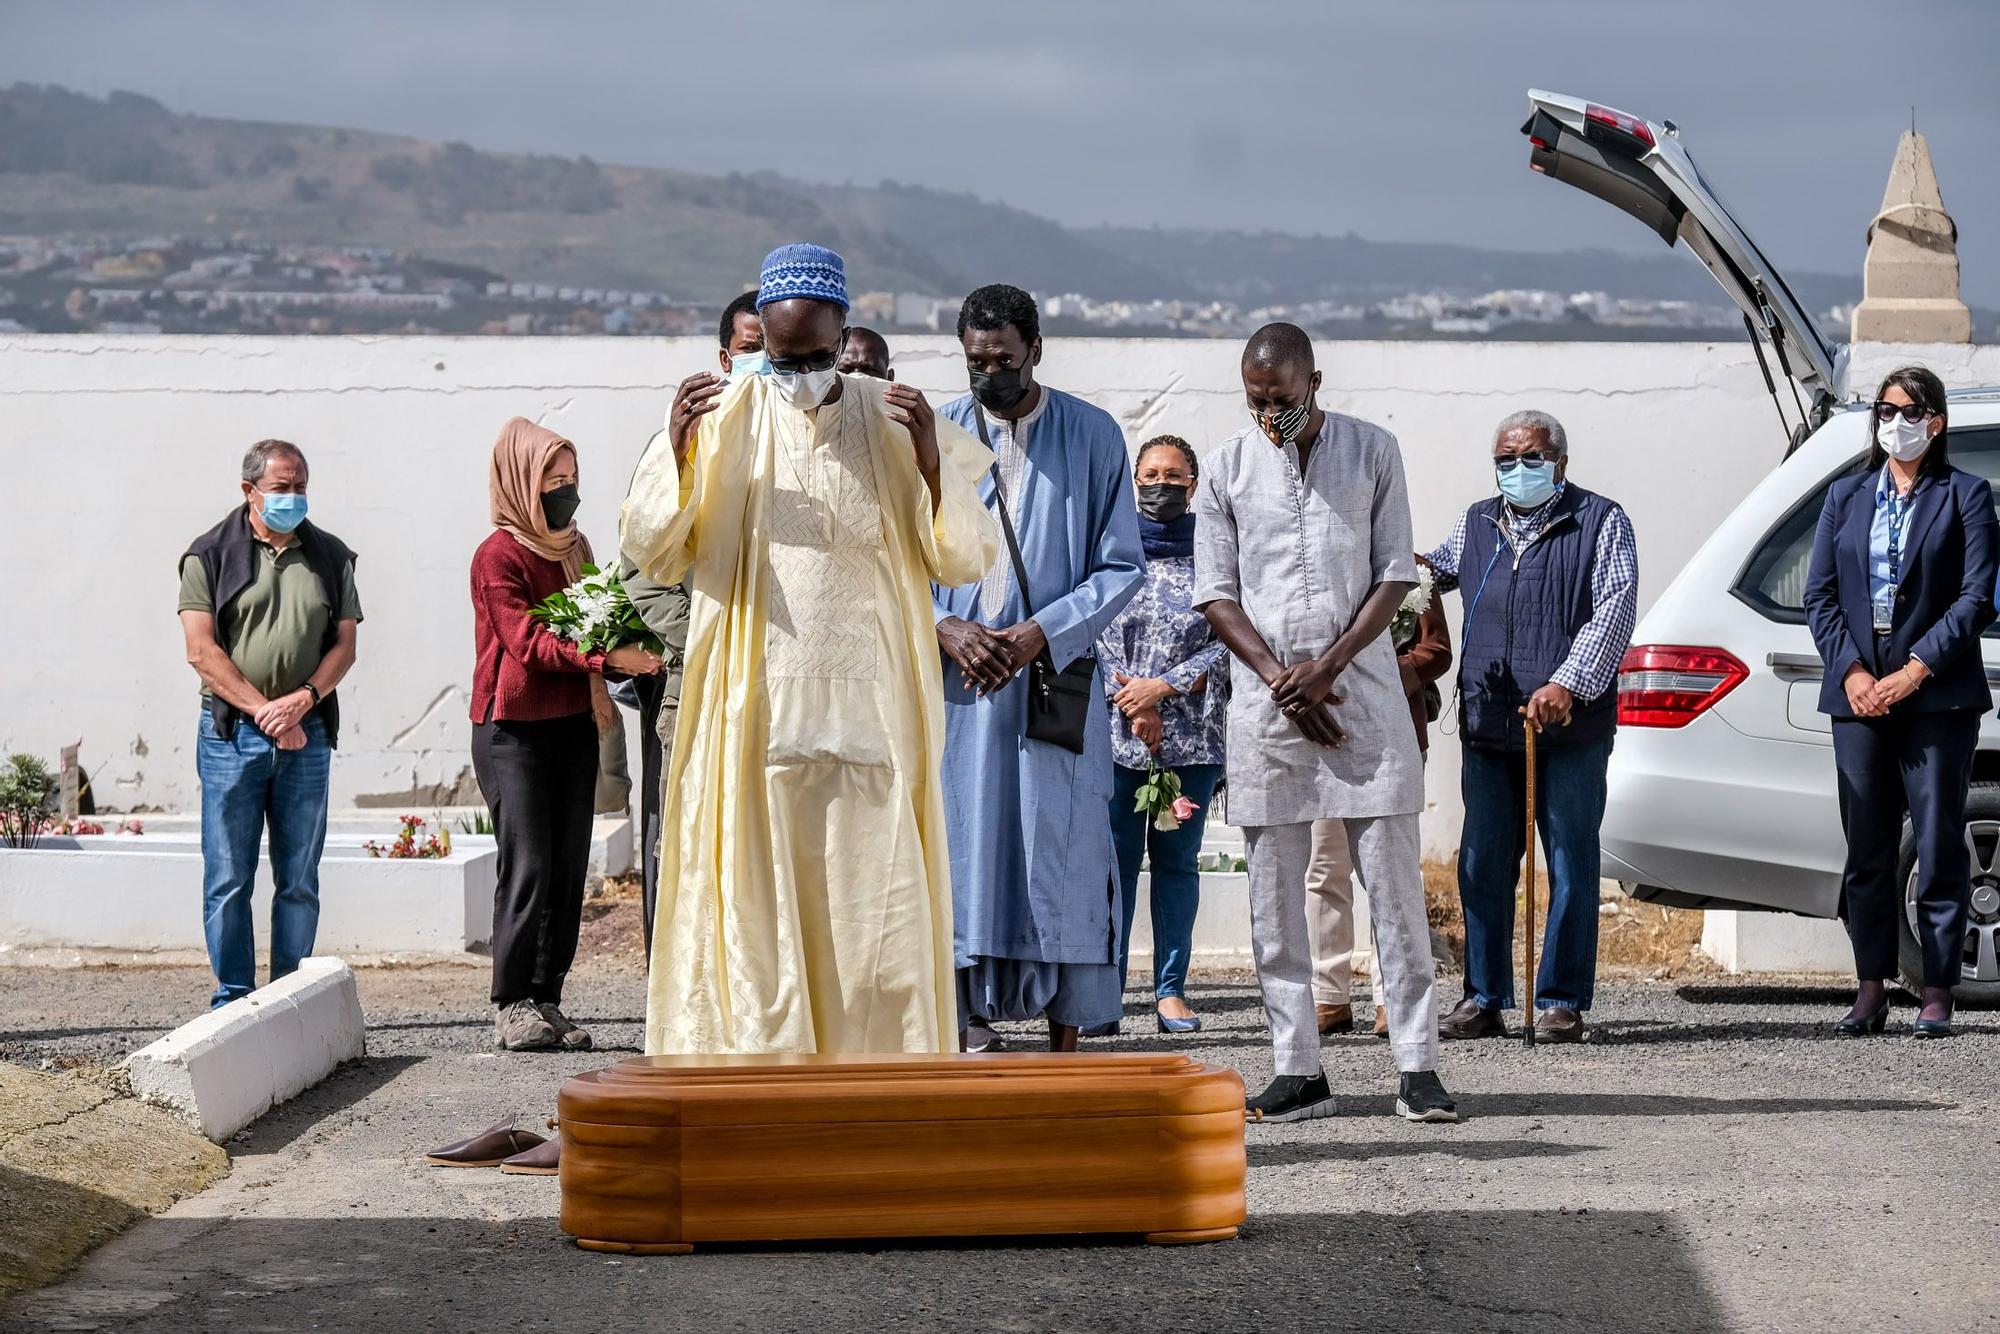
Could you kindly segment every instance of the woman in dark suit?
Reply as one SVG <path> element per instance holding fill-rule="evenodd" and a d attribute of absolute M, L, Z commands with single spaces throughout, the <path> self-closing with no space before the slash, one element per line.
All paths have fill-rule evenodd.
<path fill-rule="evenodd" d="M 1842 910 L 1853 946 L 1859 986 L 1854 1006 L 1835 1028 L 1843 1037 L 1881 1032 L 1888 1012 L 1887 980 L 1896 969 L 1899 898 L 1897 875 L 1902 819 L 1908 813 L 1917 847 L 1916 928 L 1923 961 L 1922 1006 L 1912 1032 L 1919 1038 L 1951 1034 L 1952 986 L 1959 980 L 1970 890 L 1970 861 L 1963 820 L 1980 721 L 1992 706 L 1979 647 L 1979 635 L 1995 619 L 1996 521 L 1989 482 L 1948 464 L 1946 391 L 1935 373 L 1909 366 L 1885 377 L 1872 408 L 1873 444 L 1863 470 L 1831 485 L 1816 532 L 1804 605 L 1825 670 L 1819 708 L 1831 717 L 1841 814 L 1848 849 L 1842 879 Z"/>

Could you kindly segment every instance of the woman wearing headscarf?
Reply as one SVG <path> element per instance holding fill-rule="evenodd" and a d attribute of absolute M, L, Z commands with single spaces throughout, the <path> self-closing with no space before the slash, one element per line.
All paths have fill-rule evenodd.
<path fill-rule="evenodd" d="M 1186 1033 L 1202 1026 L 1184 996 L 1199 896 L 1198 858 L 1210 800 L 1221 777 L 1227 693 L 1227 651 L 1192 603 L 1194 516 L 1189 509 L 1200 466 L 1191 445 L 1176 435 L 1160 435 L 1141 445 L 1134 472 L 1146 569 L 1145 583 L 1097 642 L 1110 704 L 1115 772 L 1111 817 L 1123 916 L 1118 958 L 1123 982 L 1141 864 L 1149 865 L 1156 1019 L 1161 1032 Z M 1168 830 L 1134 805 L 1153 768 L 1172 770 L 1186 802 Z"/>
<path fill-rule="evenodd" d="M 1812 549 L 1803 607 L 1824 667 L 1818 709 L 1830 717 L 1840 810 L 1847 846 L 1840 901 L 1856 961 L 1857 999 L 1833 1031 L 1847 1038 L 1883 1032 L 1889 1012 L 1888 980 L 1897 972 L 1899 923 L 1907 909 L 1921 957 L 1921 1005 L 1911 1031 L 1918 1038 L 1949 1037 L 1971 894 L 1971 846 L 1964 818 L 1981 720 L 1992 704 L 1979 645 L 1982 632 L 1995 621 L 1996 519 L 1989 481 L 1951 465 L 1947 449 L 1948 405 L 1944 384 L 1926 367 L 1893 370 L 1881 383 L 1871 407 L 1872 444 L 1863 467 L 1829 486 Z M 1907 883 L 1899 873 L 1906 815 L 1916 859 Z"/>
<path fill-rule="evenodd" d="M 518 416 L 504 426 L 492 452 L 489 479 L 493 532 L 476 550 L 470 571 L 476 657 L 471 712 L 475 774 L 493 818 L 498 857 L 492 942 L 492 1000 L 496 1007 L 496 1044 L 504 1050 L 584 1049 L 592 1040 L 558 1008 L 578 941 L 598 762 L 598 712 L 609 707 L 599 675 L 606 672 L 648 676 L 661 670 L 661 658 L 637 646 L 586 654 L 530 616 L 530 608 L 579 579 L 592 550 L 572 520 L 579 503 L 577 452 L 569 440 Z"/>

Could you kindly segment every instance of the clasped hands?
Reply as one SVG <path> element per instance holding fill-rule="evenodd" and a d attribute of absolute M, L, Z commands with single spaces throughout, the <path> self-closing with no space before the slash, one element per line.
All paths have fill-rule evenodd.
<path fill-rule="evenodd" d="M 1845 692 L 1856 717 L 1884 717 L 1894 705 L 1909 697 L 1929 675 L 1928 669 L 1916 659 L 1912 659 L 1902 668 L 1877 679 L 1858 663 L 1850 667 L 1842 682 Z"/>
<path fill-rule="evenodd" d="M 301 725 L 304 718 L 316 705 L 310 692 L 302 688 L 266 702 L 252 714 L 252 723 L 282 751 L 294 751 L 304 748 L 308 740 Z"/>
<path fill-rule="evenodd" d="M 1021 670 L 1045 650 L 1048 641 L 1036 621 L 1028 620 L 1006 628 L 992 628 L 954 616 L 937 622 L 938 642 L 959 667 L 964 685 L 984 697 L 1002 688 Z"/>
<path fill-rule="evenodd" d="M 1332 708 L 1344 704 L 1344 697 L 1333 692 L 1333 683 L 1347 664 L 1316 657 L 1305 662 L 1278 670 L 1267 682 L 1275 705 L 1310 741 L 1328 748 L 1339 748 L 1346 741 L 1346 734 L 1335 719 Z"/>

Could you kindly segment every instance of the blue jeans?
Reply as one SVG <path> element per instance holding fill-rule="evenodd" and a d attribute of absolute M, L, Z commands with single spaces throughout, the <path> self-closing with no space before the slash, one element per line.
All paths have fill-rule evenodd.
<path fill-rule="evenodd" d="M 1536 1008 L 1590 1009 L 1593 998 L 1599 916 L 1600 828 L 1606 802 L 1606 777 L 1612 742 L 1542 747 L 1537 751 L 1537 818 L 1551 889 L 1536 983 Z M 1462 790 L 1465 812 L 1458 863 L 1458 884 L 1466 931 L 1465 995 L 1486 1009 L 1508 1009 L 1516 1005 L 1512 957 L 1517 884 L 1525 851 L 1525 757 L 1523 752 L 1467 745 L 1463 749 Z"/>
<path fill-rule="evenodd" d="M 1115 765 L 1114 793 L 1111 799 L 1111 822 L 1120 878 L 1123 921 L 1119 962 L 1121 989 L 1128 971 L 1129 943 L 1142 862 L 1150 860 L 1152 932 L 1156 997 L 1183 996 L 1199 899 L 1198 857 L 1209 804 L 1222 773 L 1221 765 L 1201 764 L 1175 768 L 1184 795 L 1200 807 L 1192 818 L 1170 833 L 1153 829 L 1149 817 L 1133 810 L 1137 791 L 1145 783 L 1147 772 Z"/>
<path fill-rule="evenodd" d="M 247 719 L 239 720 L 232 740 L 223 740 L 205 708 L 198 724 L 197 769 L 202 791 L 203 913 L 208 952 L 218 984 L 210 1000 L 213 1009 L 249 993 L 256 987 L 252 897 L 267 820 L 275 892 L 272 904 L 270 979 L 274 981 L 292 972 L 313 949 L 319 911 L 319 867 L 327 825 L 331 752 L 322 722 L 311 716 L 303 724 L 309 743 L 299 751 L 281 751 Z"/>

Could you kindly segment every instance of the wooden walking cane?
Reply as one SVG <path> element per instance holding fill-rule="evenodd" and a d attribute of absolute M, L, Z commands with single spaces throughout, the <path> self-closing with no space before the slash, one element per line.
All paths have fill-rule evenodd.
<path fill-rule="evenodd" d="M 1535 917 L 1536 805 L 1536 754 L 1537 732 L 1533 720 L 1524 716 L 1526 802 L 1526 844 L 1524 894 L 1524 964 L 1526 1001 L 1522 1038 L 1525 1047 L 1535 1047 L 1536 955 L 1537 934 Z"/>

